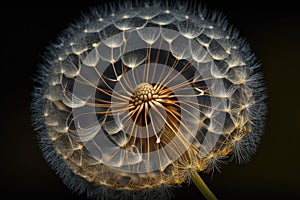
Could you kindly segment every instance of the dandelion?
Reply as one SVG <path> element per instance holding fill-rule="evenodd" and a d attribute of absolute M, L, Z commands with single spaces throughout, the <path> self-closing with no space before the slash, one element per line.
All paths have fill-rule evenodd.
<path fill-rule="evenodd" d="M 217 199 L 200 178 L 198 172 L 212 172 L 233 157 L 239 162 L 248 161 L 254 153 L 262 132 L 266 108 L 265 102 L 266 94 L 258 62 L 246 43 L 218 13 L 210 14 L 201 6 L 168 1 L 164 3 L 148 1 L 141 3 L 128 1 L 119 5 L 94 10 L 79 23 L 69 28 L 60 38 L 58 43 L 50 47 L 50 54 L 41 67 L 37 84 L 33 93 L 34 97 L 32 105 L 34 125 L 38 131 L 40 146 L 46 160 L 69 188 L 79 193 L 86 193 L 88 197 L 105 199 L 136 198 L 170 198 L 168 190 L 192 179 L 207 199 Z"/>

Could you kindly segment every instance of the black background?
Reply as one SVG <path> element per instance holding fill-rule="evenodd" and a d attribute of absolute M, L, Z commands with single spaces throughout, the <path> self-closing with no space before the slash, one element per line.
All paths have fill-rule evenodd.
<path fill-rule="evenodd" d="M 230 164 L 224 166 L 221 173 L 216 173 L 211 180 L 211 175 L 202 175 L 207 183 L 220 199 L 300 199 L 300 162 L 299 158 L 300 136 L 300 110 L 299 106 L 300 80 L 300 18 L 298 6 L 290 0 L 278 2 L 274 1 L 266 2 L 256 0 L 250 1 L 228 1 L 204 0 L 209 10 L 217 9 L 223 12 L 234 26 L 240 30 L 241 36 L 245 37 L 262 63 L 269 94 L 269 109 L 266 130 L 260 146 L 256 155 L 250 163 L 242 165 Z M 89 7 L 97 6 L 101 1 L 80 0 L 62 6 L 62 2 L 42 1 L 35 3 L 35 7 L 11 1 L 9 7 L 1 9 L 1 41 L 0 45 L 2 62 L 0 67 L 1 85 L 0 95 L 1 102 L 0 173 L 1 195 L 6 199 L 15 197 L 19 198 L 58 199 L 85 199 L 74 194 L 63 185 L 60 180 L 47 165 L 40 152 L 30 120 L 30 106 L 32 86 L 32 78 L 37 69 L 37 63 L 41 62 L 41 56 L 50 42 L 55 42 L 57 35 L 71 23 L 81 16 L 82 11 L 89 11 Z M 174 199 L 202 199 L 201 193 L 192 185 L 183 185 L 182 189 L 173 190 Z"/>

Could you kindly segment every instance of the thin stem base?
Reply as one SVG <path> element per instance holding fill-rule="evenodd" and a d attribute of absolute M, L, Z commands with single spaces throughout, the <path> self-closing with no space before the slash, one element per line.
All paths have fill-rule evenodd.
<path fill-rule="evenodd" d="M 216 196 L 214 195 L 202 179 L 196 170 L 192 170 L 191 175 L 192 180 L 197 187 L 201 192 L 206 199 L 209 200 L 217 200 Z"/>

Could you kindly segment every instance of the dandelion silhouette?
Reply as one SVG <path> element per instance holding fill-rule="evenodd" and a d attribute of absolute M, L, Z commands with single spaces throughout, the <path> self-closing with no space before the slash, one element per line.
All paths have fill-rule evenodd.
<path fill-rule="evenodd" d="M 85 192 L 88 197 L 101 199 L 142 198 L 162 199 L 170 197 L 168 189 L 192 180 L 207 199 L 217 199 L 200 178 L 198 172 L 212 172 L 220 169 L 220 164 L 234 158 L 239 162 L 248 161 L 255 152 L 262 130 L 266 107 L 265 102 L 266 94 L 258 62 L 246 43 L 219 13 L 209 13 L 201 6 L 170 1 L 163 2 L 153 1 L 141 2 L 130 1 L 118 5 L 112 4 L 94 10 L 79 23 L 73 25 L 61 35 L 57 43 L 49 48 L 50 52 L 42 65 L 34 92 L 33 107 L 34 126 L 38 131 L 40 146 L 46 160 L 67 186 L 80 194 Z"/>

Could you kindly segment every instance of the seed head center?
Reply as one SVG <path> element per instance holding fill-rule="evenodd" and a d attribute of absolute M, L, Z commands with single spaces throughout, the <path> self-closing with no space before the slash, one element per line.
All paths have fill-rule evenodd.
<path fill-rule="evenodd" d="M 132 100 L 135 105 L 138 105 L 143 103 L 146 102 L 150 101 L 156 98 L 157 98 L 157 94 L 156 94 L 155 90 L 151 84 L 147 83 L 142 83 L 138 85 L 133 92 Z"/>

